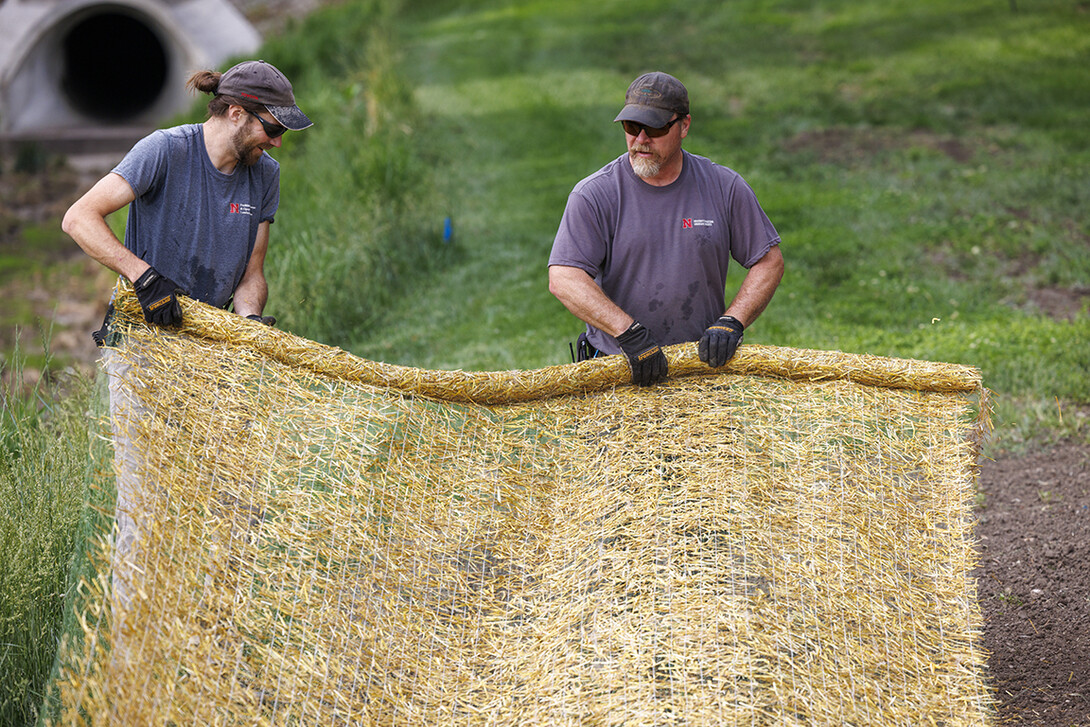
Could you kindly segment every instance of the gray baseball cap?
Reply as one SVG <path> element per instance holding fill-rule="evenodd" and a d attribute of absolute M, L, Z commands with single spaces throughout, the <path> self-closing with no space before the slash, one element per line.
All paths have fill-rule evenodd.
<path fill-rule="evenodd" d="M 674 115 L 684 116 L 689 114 L 689 102 L 686 88 L 677 78 L 662 72 L 651 72 L 640 76 L 632 82 L 627 91 L 625 99 L 625 106 L 613 121 L 632 121 L 654 128 L 660 128 L 666 125 Z"/>
<path fill-rule="evenodd" d="M 241 62 L 222 74 L 216 91 L 216 95 L 225 95 L 243 98 L 262 104 L 281 125 L 290 130 L 297 131 L 310 127 L 313 123 L 299 108 L 296 104 L 291 83 L 277 68 L 262 60 Z"/>

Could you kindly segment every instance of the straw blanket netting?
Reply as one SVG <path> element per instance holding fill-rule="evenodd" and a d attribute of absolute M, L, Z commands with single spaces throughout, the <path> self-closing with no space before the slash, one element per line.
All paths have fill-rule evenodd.
<path fill-rule="evenodd" d="M 668 348 L 672 379 L 648 390 L 632 387 L 623 357 L 515 372 L 432 372 L 371 362 L 186 300 L 184 330 L 173 334 L 145 326 L 132 296 L 119 297 L 120 352 L 134 361 L 129 384 L 147 408 L 124 421 L 121 435 L 139 446 L 142 493 L 136 585 L 126 606 L 111 591 L 112 538 L 99 539 L 100 577 L 84 584 L 83 639 L 67 641 L 60 658 L 58 722 L 104 725 L 987 725 L 993 719 L 973 580 L 972 510 L 979 429 L 986 425 L 986 402 L 978 370 L 947 364 L 745 345 L 727 368 L 713 373 L 696 358 L 695 343 Z"/>

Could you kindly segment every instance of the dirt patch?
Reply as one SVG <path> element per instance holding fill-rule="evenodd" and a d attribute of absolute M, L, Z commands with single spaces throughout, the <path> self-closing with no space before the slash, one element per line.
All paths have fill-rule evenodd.
<path fill-rule="evenodd" d="M 984 502 L 978 510 L 977 534 L 981 558 L 977 571 L 979 599 L 984 617 L 984 646 L 990 652 L 989 669 L 999 702 L 999 724 L 1028 724 L 1049 727 L 1090 726 L 1090 491 L 1090 444 L 1066 443 L 1043 452 L 982 463 L 980 479 Z"/>
<path fill-rule="evenodd" d="M 1030 288 L 1026 294 L 1029 305 L 1033 308 L 1048 316 L 1057 320 L 1071 320 L 1080 315 L 1090 315 L 1090 288 L 1079 288 L 1067 289 L 1051 287 L 1049 288 Z"/>
<path fill-rule="evenodd" d="M 928 131 L 918 130 L 905 134 L 899 131 L 876 128 L 828 128 L 819 130 L 802 132 L 783 143 L 783 150 L 792 153 L 812 153 L 822 162 L 849 165 L 869 161 L 875 156 L 885 152 L 915 148 L 940 153 L 960 163 L 968 163 L 972 158 L 976 150 L 963 140 L 952 137 L 944 137 Z"/>
<path fill-rule="evenodd" d="M 98 354 L 89 333 L 100 325 L 115 275 L 85 255 L 60 229 L 60 220 L 66 209 L 110 167 L 103 163 L 80 167 L 60 158 L 49 159 L 41 172 L 27 172 L 8 167 L 0 170 L 0 302 L 0 348 L 6 362 L 17 344 L 22 358 L 39 361 L 48 349 L 54 368 L 74 368 L 90 374 Z M 27 364 L 23 370 L 23 384 L 33 387 L 43 372 L 37 365 Z M 2 375 L 6 381 L 13 371 L 4 365 Z"/>

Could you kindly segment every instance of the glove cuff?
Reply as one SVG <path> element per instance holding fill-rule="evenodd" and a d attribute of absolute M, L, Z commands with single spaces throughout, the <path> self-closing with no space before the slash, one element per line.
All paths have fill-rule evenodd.
<path fill-rule="evenodd" d="M 620 343 L 625 343 L 633 339 L 642 335 L 646 330 L 638 321 L 634 321 L 630 326 L 630 327 L 616 337 L 616 340 Z"/>
<path fill-rule="evenodd" d="M 152 267 L 150 267 L 139 277 L 133 282 L 134 290 L 139 291 L 144 290 L 161 277 L 161 274 Z"/>
<path fill-rule="evenodd" d="M 727 315 L 719 316 L 719 319 L 709 328 L 716 329 L 721 329 L 740 334 L 744 331 L 744 325 L 737 319 L 732 316 Z"/>

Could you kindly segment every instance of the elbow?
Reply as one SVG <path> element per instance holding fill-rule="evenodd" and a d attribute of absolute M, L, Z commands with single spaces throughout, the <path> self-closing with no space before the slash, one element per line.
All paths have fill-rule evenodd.
<path fill-rule="evenodd" d="M 559 300 L 563 301 L 563 293 L 565 289 L 562 278 L 563 277 L 558 268 L 554 266 L 549 268 L 548 287 L 550 293 Z"/>
<path fill-rule="evenodd" d="M 61 221 L 61 230 L 69 236 L 74 238 L 74 231 L 76 226 L 75 221 L 74 207 L 70 207 L 66 212 Z"/>
<path fill-rule="evenodd" d="M 75 241 L 82 247 L 83 232 L 87 227 L 85 212 L 81 207 L 79 202 L 75 202 L 65 213 L 61 221 L 61 230 Z"/>

